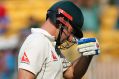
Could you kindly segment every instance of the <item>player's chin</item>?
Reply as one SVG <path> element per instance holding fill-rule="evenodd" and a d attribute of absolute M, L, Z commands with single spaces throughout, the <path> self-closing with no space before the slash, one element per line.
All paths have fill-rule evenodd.
<path fill-rule="evenodd" d="M 66 40 L 66 38 L 62 39 L 61 38 L 60 43 L 63 44 Z"/>

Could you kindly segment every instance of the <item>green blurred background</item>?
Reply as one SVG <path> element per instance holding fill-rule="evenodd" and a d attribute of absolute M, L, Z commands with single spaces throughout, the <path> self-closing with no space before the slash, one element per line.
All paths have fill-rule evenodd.
<path fill-rule="evenodd" d="M 96 37 L 99 41 L 100 45 L 101 53 L 100 55 L 94 57 L 93 61 L 92 61 L 88 70 L 85 76 L 84 75 L 84 79 L 119 79 L 119 0 L 69 0 L 75 3 L 82 11 L 84 16 L 84 22 L 83 29 L 84 37 Z M 44 23 L 46 15 L 47 9 L 53 4 L 60 0 L 0 0 L 0 79 L 16 79 L 17 75 L 17 58 L 20 47 L 26 37 L 30 32 L 30 28 L 34 28 L 39 27 Z M 67 58 L 71 61 L 72 61 L 81 55 L 76 51 L 76 45 L 75 45 L 70 48 L 71 49 L 63 50 L 62 51 Z"/>

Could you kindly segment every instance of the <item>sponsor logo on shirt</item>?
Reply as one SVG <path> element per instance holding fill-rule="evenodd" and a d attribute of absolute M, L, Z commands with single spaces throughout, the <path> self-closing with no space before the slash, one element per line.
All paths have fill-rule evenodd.
<path fill-rule="evenodd" d="M 26 53 L 25 51 L 24 54 L 22 57 L 21 61 L 22 63 L 26 63 L 29 64 L 30 63 Z"/>
<path fill-rule="evenodd" d="M 52 55 L 52 57 L 53 61 L 57 61 L 58 60 L 55 54 L 51 51 Z"/>

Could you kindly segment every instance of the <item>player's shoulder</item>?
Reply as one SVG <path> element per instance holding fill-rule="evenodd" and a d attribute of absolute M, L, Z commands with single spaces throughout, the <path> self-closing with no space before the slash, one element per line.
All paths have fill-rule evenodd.
<path fill-rule="evenodd" d="M 34 34 L 30 34 L 26 39 L 24 43 L 27 44 L 36 45 L 40 45 L 38 46 L 43 45 L 41 46 L 46 45 L 47 45 L 48 42 L 47 41 L 44 35 L 40 34 L 36 34 L 32 33 Z"/>
<path fill-rule="evenodd" d="M 45 40 L 45 36 L 43 34 L 39 33 L 34 33 L 30 34 L 27 38 L 27 39 L 34 40 L 38 40 L 45 41 L 44 38 Z"/>

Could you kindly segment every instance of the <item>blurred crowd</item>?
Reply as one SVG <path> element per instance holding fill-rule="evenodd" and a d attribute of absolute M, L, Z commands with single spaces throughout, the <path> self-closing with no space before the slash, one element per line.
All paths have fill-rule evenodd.
<path fill-rule="evenodd" d="M 40 21 L 31 16 L 30 15 L 27 19 L 27 27 L 20 29 L 19 30 L 19 34 L 11 35 L 8 36 L 8 32 L 10 27 L 10 19 L 8 15 L 6 7 L 5 7 L 6 5 L 2 3 L 0 3 L 0 79 L 16 79 L 16 77 L 15 73 L 17 70 L 17 58 L 19 50 L 20 47 L 23 42 L 27 36 L 28 35 L 30 34 L 30 28 L 36 28 L 40 27 L 40 23 L 39 23 Z"/>
<path fill-rule="evenodd" d="M 7 33 L 9 26 L 9 21 L 10 23 L 9 18 L 7 15 L 7 11 L 3 4 L 0 4 L 0 79 L 9 79 L 7 78 L 9 75 L 9 78 L 12 76 L 15 68 L 15 62 L 16 58 L 15 60 L 16 56 L 15 58 L 15 52 L 13 48 L 9 45 L 7 45 L 11 42 L 13 41 L 10 39 L 6 39 L 5 37 L 6 31 Z M 8 42 L 9 40 L 9 43 Z"/>
<path fill-rule="evenodd" d="M 8 5 L 5 5 L 4 1 L 4 0 L 2 1 L 0 1 L 0 79 L 16 79 L 17 65 L 17 58 L 19 50 L 21 45 L 25 39 L 30 33 L 30 28 L 40 28 L 40 26 L 45 19 L 46 18 L 36 18 L 32 15 L 28 16 L 25 17 L 26 22 L 23 27 L 25 28 L 21 28 L 14 33 L 16 34 L 9 34 L 9 30 L 11 27 L 11 22 L 12 16 L 10 16 L 9 12 L 6 7 Z M 88 35 L 87 34 L 91 35 L 90 34 L 98 38 L 101 40 L 99 36 L 106 32 L 108 30 L 104 30 L 106 29 L 118 31 L 119 29 L 119 0 L 69 0 L 73 2 L 78 6 L 79 6 L 83 13 L 84 17 L 84 24 L 82 29 L 84 33 L 84 34 Z M 5 2 L 7 2 L 7 0 L 5 0 Z M 118 33 L 116 36 L 118 37 Z M 41 8 L 38 9 L 42 9 L 42 6 Z M 30 0 L 28 1 L 33 1 L 31 0 Z M 48 10 L 46 9 L 45 9 L 43 10 Z M 39 15 L 41 14 L 39 13 L 38 13 Z M 118 49 L 119 45 L 117 48 Z M 34 1 L 36 0 L 32 0 Z M 106 35 L 105 33 L 104 35 Z M 9 1 L 11 0 L 8 0 Z M 19 3 L 19 0 L 18 1 Z"/>

